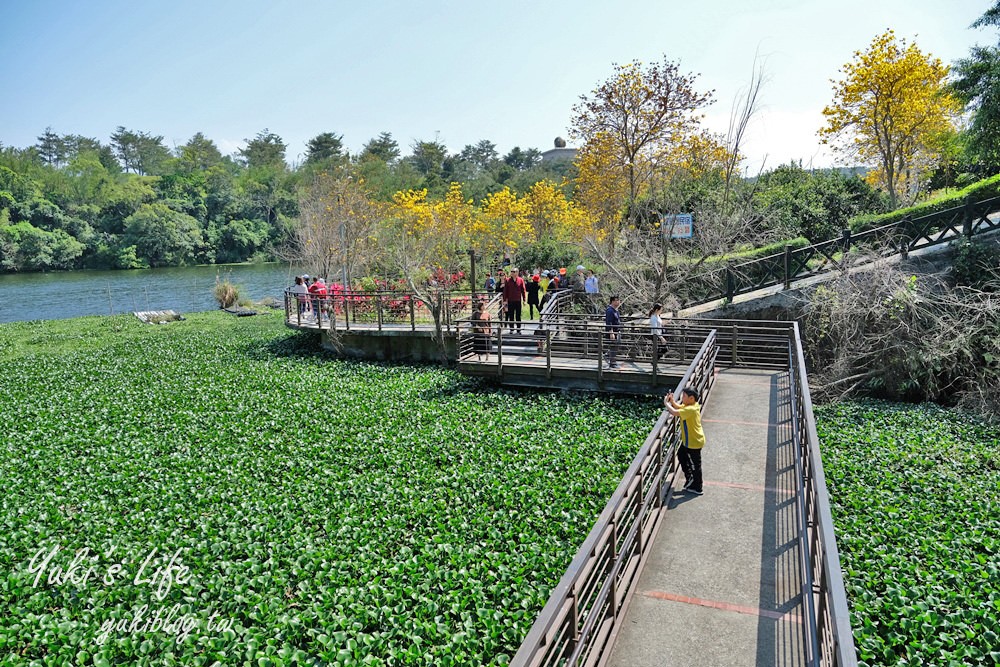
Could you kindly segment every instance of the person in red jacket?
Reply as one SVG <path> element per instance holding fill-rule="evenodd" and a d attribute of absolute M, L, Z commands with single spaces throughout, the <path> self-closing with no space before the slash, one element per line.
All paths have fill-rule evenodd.
<path fill-rule="evenodd" d="M 506 321 L 512 323 L 508 325 L 512 333 L 515 327 L 514 322 L 516 321 L 516 329 L 519 334 L 521 330 L 521 311 L 522 303 L 526 297 L 526 286 L 524 281 L 519 275 L 518 269 L 514 268 L 511 272 L 503 287 L 502 298 L 506 311 Z"/>
<path fill-rule="evenodd" d="M 325 282 L 322 278 L 316 278 L 312 285 L 308 288 L 309 293 L 313 295 L 314 314 L 318 324 L 321 319 L 323 307 L 325 303 L 328 291 Z"/>

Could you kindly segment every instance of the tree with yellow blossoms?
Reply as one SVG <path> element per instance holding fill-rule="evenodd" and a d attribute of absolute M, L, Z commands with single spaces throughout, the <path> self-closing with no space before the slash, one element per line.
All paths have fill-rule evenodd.
<path fill-rule="evenodd" d="M 698 129 L 700 118 L 695 112 L 711 103 L 712 93 L 700 93 L 695 88 L 696 75 L 683 75 L 677 63 L 665 60 L 645 67 L 639 60 L 613 67 L 613 75 L 587 95 L 581 96 L 579 103 L 574 106 L 571 135 L 584 141 L 586 151 L 590 146 L 593 155 L 621 170 L 626 183 L 626 203 L 631 204 L 637 200 L 653 175 L 649 168 L 657 154 Z"/>
<path fill-rule="evenodd" d="M 528 216 L 529 210 L 525 201 L 520 199 L 507 187 L 500 191 L 490 194 L 482 201 L 476 223 L 471 227 L 468 237 L 471 246 L 486 253 L 513 256 L 518 248 L 530 243 L 536 239 L 534 230 Z"/>
<path fill-rule="evenodd" d="M 567 199 L 562 188 L 550 180 L 543 180 L 535 183 L 521 199 L 525 205 L 527 218 L 532 227 L 537 240 L 552 239 L 572 244 L 582 245 L 585 238 L 602 234 L 597 225 L 597 218 L 574 202 Z"/>
<path fill-rule="evenodd" d="M 920 185 L 944 148 L 943 139 L 954 132 L 954 122 L 962 106 L 945 89 L 949 68 L 938 59 L 924 53 L 914 44 L 898 38 L 891 29 L 873 39 L 867 50 L 855 52 L 854 59 L 841 69 L 844 79 L 834 82 L 834 102 L 822 111 L 828 124 L 818 131 L 822 141 L 847 158 L 873 167 L 869 180 L 885 188 L 894 207 L 901 203 L 910 203 L 916 198 Z"/>

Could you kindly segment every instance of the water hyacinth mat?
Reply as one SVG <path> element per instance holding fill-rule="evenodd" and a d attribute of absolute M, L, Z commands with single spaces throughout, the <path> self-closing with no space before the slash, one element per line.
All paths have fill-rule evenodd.
<path fill-rule="evenodd" d="M 318 339 L 283 328 L 280 315 L 238 319 L 210 312 L 153 329 L 125 316 L 0 325 L 0 610 L 0 657 L 16 665 L 479 665 L 508 663 L 660 413 L 656 400 L 501 390 L 435 366 L 407 367 L 343 361 L 318 351 Z"/>

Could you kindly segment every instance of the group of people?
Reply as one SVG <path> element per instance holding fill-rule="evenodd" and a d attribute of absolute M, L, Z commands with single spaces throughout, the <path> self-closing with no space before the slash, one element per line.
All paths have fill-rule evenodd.
<path fill-rule="evenodd" d="M 536 319 L 536 310 L 539 315 L 551 296 L 559 290 L 569 289 L 581 294 L 599 294 L 599 281 L 593 270 L 588 270 L 582 265 L 577 265 L 575 276 L 568 276 L 566 268 L 544 270 L 537 268 L 527 277 L 521 277 L 519 268 L 502 269 L 498 271 L 496 276 L 488 274 L 484 284 L 484 290 L 488 293 L 500 293 L 502 302 L 501 310 L 504 320 L 508 322 L 511 331 L 521 332 L 523 305 L 528 307 L 528 319 Z"/>
<path fill-rule="evenodd" d="M 298 313 L 300 317 L 312 317 L 319 321 L 326 315 L 323 305 L 330 290 L 323 278 L 306 275 L 296 276 L 293 285 L 289 291 L 296 295 L 298 307 Z"/>

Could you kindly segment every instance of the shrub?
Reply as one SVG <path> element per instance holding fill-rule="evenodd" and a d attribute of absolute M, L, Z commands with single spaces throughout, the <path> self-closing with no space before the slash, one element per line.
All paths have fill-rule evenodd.
<path fill-rule="evenodd" d="M 227 279 L 221 280 L 217 275 L 215 285 L 213 292 L 214 297 L 219 304 L 220 308 L 228 308 L 238 303 L 240 299 L 239 289 Z"/>

